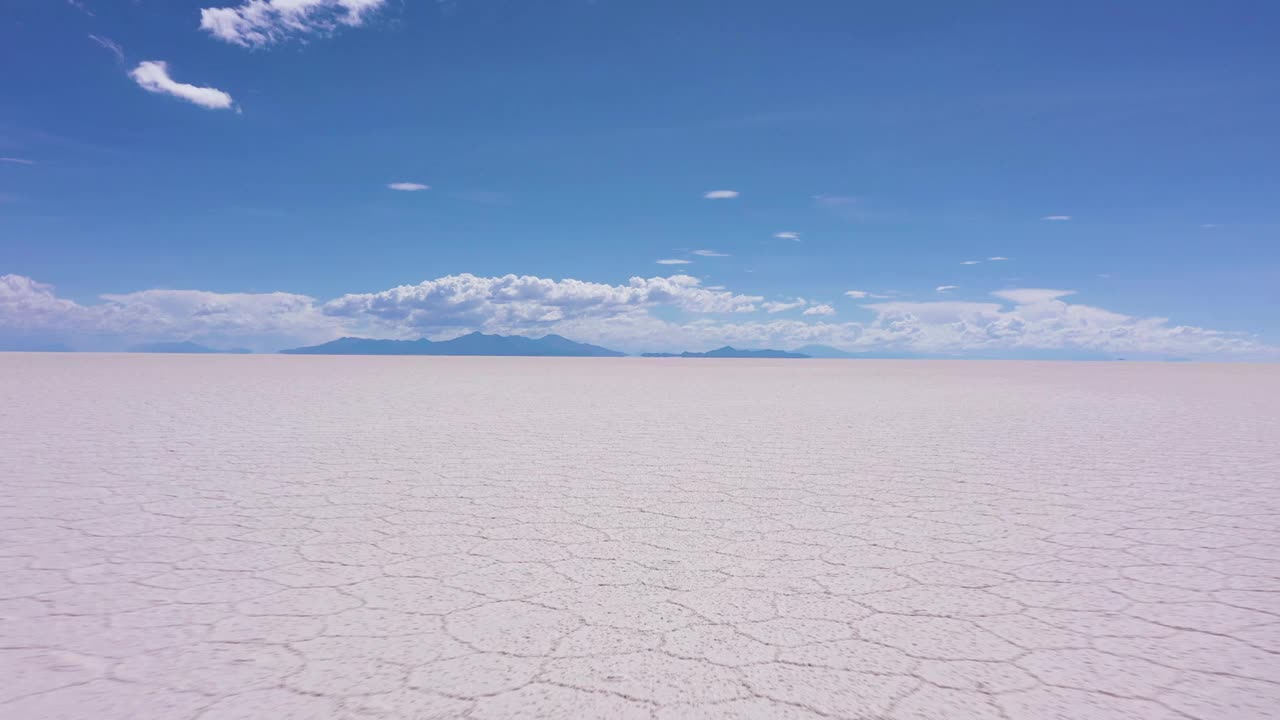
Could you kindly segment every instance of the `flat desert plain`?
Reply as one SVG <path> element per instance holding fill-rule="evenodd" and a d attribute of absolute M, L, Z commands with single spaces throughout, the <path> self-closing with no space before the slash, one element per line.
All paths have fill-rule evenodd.
<path fill-rule="evenodd" d="M 0 365 L 0 718 L 35 719 L 736 718 L 1244 719 L 1280 715 L 1280 366 L 1100 363 L 326 357 L 6 354 Z"/>

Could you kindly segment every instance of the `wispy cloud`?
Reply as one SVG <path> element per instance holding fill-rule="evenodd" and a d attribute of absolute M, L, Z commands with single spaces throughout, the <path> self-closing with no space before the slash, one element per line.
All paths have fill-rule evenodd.
<path fill-rule="evenodd" d="M 0 163 L 8 163 L 26 165 L 35 165 L 34 161 L 25 158 L 11 157 L 0 157 Z"/>
<path fill-rule="evenodd" d="M 339 26 L 354 27 L 363 25 L 367 17 L 385 5 L 387 0 L 245 0 L 235 7 L 205 8 L 201 10 L 200 28 L 222 41 L 245 47 L 265 47 L 297 37 L 332 34 Z"/>
<path fill-rule="evenodd" d="M 413 182 L 394 182 L 388 184 L 387 187 L 392 190 L 406 192 L 413 192 L 429 190 L 431 186 L 424 184 Z"/>
<path fill-rule="evenodd" d="M 999 256 L 992 256 L 987 259 L 990 261 L 1007 261 L 1008 259 L 1007 257 Z"/>
<path fill-rule="evenodd" d="M 776 232 L 773 237 L 777 239 L 781 239 L 800 242 L 800 233 L 791 231 Z"/>
<path fill-rule="evenodd" d="M 692 250 L 693 255 L 708 257 L 728 257 L 729 254 L 706 249 Z"/>
<path fill-rule="evenodd" d="M 962 265 L 975 265 L 980 264 L 981 261 L 975 260 L 966 260 L 959 263 Z"/>
<path fill-rule="evenodd" d="M 993 296 L 1008 300 L 1019 305 L 1030 305 L 1052 301 L 1065 297 L 1076 294 L 1075 290 L 1066 290 L 1039 288 L 1019 288 L 991 292 Z"/>
<path fill-rule="evenodd" d="M 95 17 L 95 13 L 81 0 L 67 0 L 68 5 L 91 17 Z"/>
<path fill-rule="evenodd" d="M 1072 216 L 1068 215 L 1050 215 L 1042 217 L 1042 220 L 1053 222 L 1060 222 L 1072 220 Z"/>
<path fill-rule="evenodd" d="M 234 105 L 231 95 L 221 90 L 210 87 L 202 87 L 175 81 L 170 77 L 166 63 L 162 61 L 143 61 L 129 74 L 138 85 L 149 92 L 169 95 L 209 109 L 229 109 Z"/>
<path fill-rule="evenodd" d="M 849 290 L 843 293 L 847 298 L 856 299 L 876 298 L 881 299 L 890 297 L 890 295 L 884 294 L 878 294 L 861 290 Z"/>
<path fill-rule="evenodd" d="M 117 63 L 123 64 L 125 60 L 124 52 L 122 47 L 111 39 L 93 34 L 89 34 L 88 38 L 114 55 Z"/>
<path fill-rule="evenodd" d="M 740 195 L 739 191 L 729 190 L 713 190 L 704 193 L 703 197 L 706 199 L 733 199 L 739 197 Z"/>
<path fill-rule="evenodd" d="M 827 316 L 834 315 L 836 312 L 832 306 L 828 304 L 818 304 L 807 309 L 801 314 L 805 316 Z"/>
<path fill-rule="evenodd" d="M 684 265 L 691 264 L 692 261 L 684 259 L 660 259 L 656 261 L 657 264 L 666 265 Z"/>
<path fill-rule="evenodd" d="M 946 293 L 958 288 L 958 286 L 952 285 L 942 285 L 936 287 L 935 291 L 939 293 Z"/>
<path fill-rule="evenodd" d="M 791 301 L 774 301 L 762 303 L 759 307 L 768 313 L 774 314 L 804 307 L 809 303 L 803 298 L 796 298 Z"/>

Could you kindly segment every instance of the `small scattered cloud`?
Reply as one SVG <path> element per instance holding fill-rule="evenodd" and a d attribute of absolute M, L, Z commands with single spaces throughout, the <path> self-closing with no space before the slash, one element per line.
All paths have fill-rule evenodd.
<path fill-rule="evenodd" d="M 229 109 L 234 105 L 231 95 L 221 90 L 210 87 L 202 87 L 175 81 L 169 76 L 167 63 L 160 61 L 143 61 L 130 73 L 130 77 L 142 88 L 153 93 L 169 95 L 209 109 Z"/>
<path fill-rule="evenodd" d="M 804 307 L 809 303 L 803 298 L 796 298 L 792 301 L 778 301 L 761 303 L 760 307 L 768 313 L 774 314 Z"/>
<path fill-rule="evenodd" d="M 1060 298 L 1076 294 L 1075 290 L 1066 290 L 1039 288 L 1019 288 L 992 292 L 993 296 L 1008 300 L 1018 305 L 1030 305 L 1053 301 Z"/>
<path fill-rule="evenodd" d="M 88 38 L 98 45 L 112 53 L 118 64 L 123 64 L 125 60 L 125 55 L 122 47 L 111 39 L 93 34 L 89 34 Z"/>
<path fill-rule="evenodd" d="M 1109 279 L 1113 276 L 1112 275 L 1108 273 L 1101 273 L 1096 275 L 1096 277 L 1103 279 Z"/>
<path fill-rule="evenodd" d="M 244 0 L 237 7 L 201 8 L 200 28 L 219 40 L 244 47 L 255 48 L 268 46 L 298 37 L 333 34 L 339 27 L 357 27 L 363 25 L 368 17 L 386 4 L 386 0 Z"/>
<path fill-rule="evenodd" d="M 1060 222 L 1072 220 L 1072 216 L 1068 215 L 1050 215 L 1042 217 L 1042 220 L 1053 222 Z"/>
<path fill-rule="evenodd" d="M 811 307 L 805 310 L 801 315 L 808 316 L 825 316 L 834 315 L 836 312 L 832 306 L 828 304 L 820 304 Z"/>
<path fill-rule="evenodd" d="M 26 165 L 35 165 L 34 161 L 25 158 L 11 157 L 0 157 L 0 163 L 6 163 Z"/>
<path fill-rule="evenodd" d="M 430 185 L 413 182 L 394 182 L 388 184 L 387 187 L 392 190 L 406 192 L 413 192 L 429 190 L 432 189 Z"/>
<path fill-rule="evenodd" d="M 91 17 L 95 17 L 95 13 L 81 0 L 67 0 L 68 5 Z"/>
<path fill-rule="evenodd" d="M 855 300 L 871 298 L 882 299 L 890 297 L 890 294 L 879 294 L 861 290 L 850 290 L 843 293 L 845 296 Z"/>
<path fill-rule="evenodd" d="M 1220 227 L 1220 225 L 1216 223 L 1203 223 L 1198 227 L 1205 229 L 1211 229 Z"/>
<path fill-rule="evenodd" d="M 1007 257 L 999 256 L 992 256 L 987 259 L 990 261 L 996 262 L 997 261 L 1007 261 L 1008 259 Z"/>
<path fill-rule="evenodd" d="M 962 265 L 975 265 L 980 264 L 981 261 L 975 260 L 966 260 L 959 263 Z"/>
<path fill-rule="evenodd" d="M 729 257 L 729 254 L 717 252 L 712 250 L 704 249 L 700 249 L 692 251 L 693 256 L 694 255 L 705 257 Z"/>
<path fill-rule="evenodd" d="M 684 265 L 691 264 L 692 261 L 684 259 L 661 259 L 656 261 L 657 264 L 666 265 Z"/>
<path fill-rule="evenodd" d="M 704 193 L 703 197 L 706 199 L 733 199 L 739 197 L 740 195 L 739 191 L 729 190 L 714 190 Z"/>
<path fill-rule="evenodd" d="M 935 288 L 935 292 L 940 293 L 946 293 L 958 288 L 958 286 L 952 285 L 942 285 Z"/>
<path fill-rule="evenodd" d="M 792 231 L 784 231 L 782 232 L 778 232 L 773 235 L 774 238 L 799 242 L 800 240 L 800 233 Z"/>

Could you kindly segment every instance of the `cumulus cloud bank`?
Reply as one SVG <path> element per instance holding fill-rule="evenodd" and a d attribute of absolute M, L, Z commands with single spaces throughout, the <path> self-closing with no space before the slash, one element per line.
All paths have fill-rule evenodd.
<path fill-rule="evenodd" d="M 333 33 L 340 26 L 354 27 L 362 25 L 368 16 L 386 4 L 386 0 L 245 0 L 241 4 L 231 7 L 202 8 L 200 27 L 219 40 L 245 47 L 260 47 L 272 45 L 292 38 Z"/>
<path fill-rule="evenodd" d="M 212 87 L 202 87 L 175 81 L 169 75 L 167 63 L 160 61 L 143 61 L 130 73 L 130 77 L 141 87 L 149 92 L 169 95 L 209 109 L 227 109 L 233 107 L 233 100 L 230 94 Z"/>
<path fill-rule="evenodd" d="M 19 275 L 0 275 L 0 341 L 36 337 L 57 339 L 79 349 L 117 349 L 140 341 L 188 339 L 218 346 L 243 345 L 260 351 L 316 343 L 347 335 L 395 338 L 446 338 L 472 331 L 536 336 L 552 332 L 629 351 L 699 349 L 723 346 L 791 348 L 820 342 L 853 351 L 884 350 L 952 355 L 1000 356 L 1029 351 L 1087 352 L 1135 357 L 1280 360 L 1280 350 L 1248 335 L 1174 324 L 1161 317 L 1137 317 L 1069 301 L 1072 290 L 1019 288 L 996 291 L 992 302 L 941 301 L 925 302 L 888 301 L 861 305 L 874 316 L 867 321 L 833 322 L 833 307 L 804 301 L 765 303 L 763 298 L 705 286 L 692 276 L 634 277 L 622 284 L 510 275 L 489 278 L 462 273 L 371 293 L 348 294 L 326 301 L 291 293 L 221 293 L 191 290 L 151 290 L 102 296 L 99 303 L 81 304 L 58 296 L 53 287 Z M 798 318 L 774 318 L 772 312 L 808 307 Z"/>

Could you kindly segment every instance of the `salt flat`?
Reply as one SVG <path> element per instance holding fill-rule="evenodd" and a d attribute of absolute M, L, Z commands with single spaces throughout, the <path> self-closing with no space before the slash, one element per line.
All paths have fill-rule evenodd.
<path fill-rule="evenodd" d="M 1053 363 L 4 354 L 0 363 L 0 717 L 9 718 L 676 718 L 1276 718 L 1280 689 L 1280 366 Z"/>

